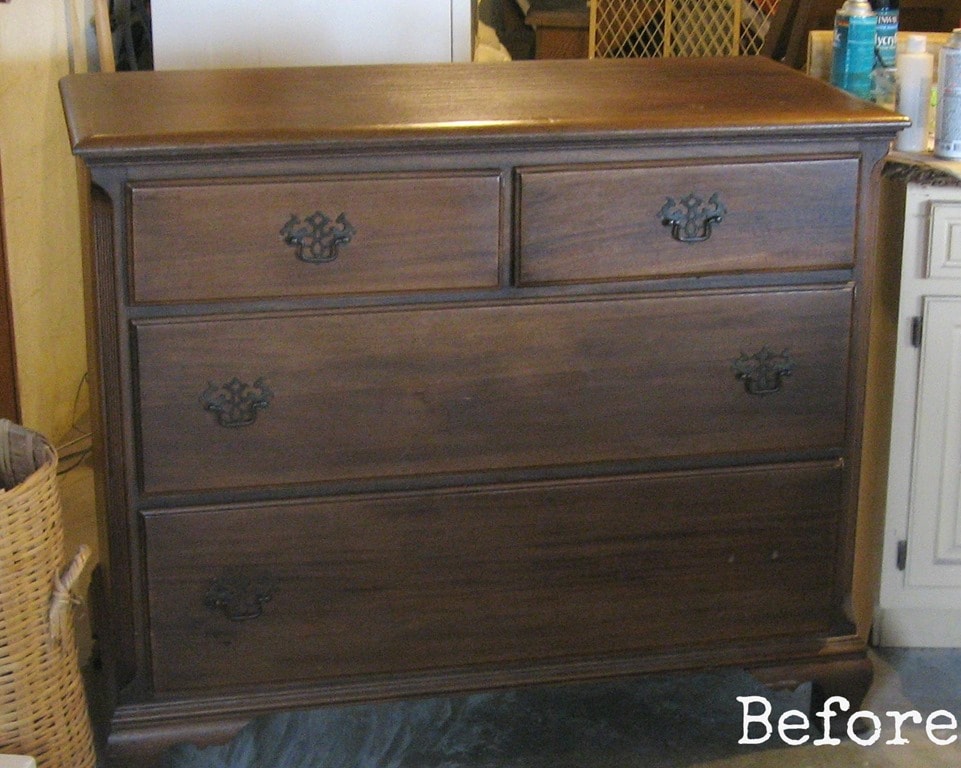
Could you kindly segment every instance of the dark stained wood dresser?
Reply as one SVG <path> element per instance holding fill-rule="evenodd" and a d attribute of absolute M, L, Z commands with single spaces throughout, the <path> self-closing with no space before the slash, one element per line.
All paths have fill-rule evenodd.
<path fill-rule="evenodd" d="M 871 675 L 864 648 L 845 612 L 852 573 L 875 225 L 874 169 L 903 120 L 768 60 L 537 61 L 508 64 L 145 73 L 68 76 L 61 86 L 73 149 L 83 162 L 91 225 L 88 253 L 89 325 L 103 537 L 104 608 L 99 629 L 112 696 L 108 753 L 114 765 L 144 766 L 170 742 L 224 739 L 255 713 L 327 703 L 725 665 L 742 665 L 770 683 L 815 680 L 815 691 L 863 695 Z"/>

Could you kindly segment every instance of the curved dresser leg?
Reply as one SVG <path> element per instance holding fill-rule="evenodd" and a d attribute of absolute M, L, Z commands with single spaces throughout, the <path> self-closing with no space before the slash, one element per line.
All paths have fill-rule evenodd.
<path fill-rule="evenodd" d="M 809 713 L 811 725 L 825 736 L 842 739 L 846 737 L 849 717 L 860 709 L 873 681 L 873 666 L 866 654 L 856 654 L 833 660 L 817 660 L 786 666 L 753 669 L 749 670 L 754 677 L 772 689 L 791 690 L 806 682 L 811 682 L 811 697 Z M 833 697 L 842 697 L 849 705 L 846 710 L 834 701 L 830 709 L 832 714 L 824 714 L 824 705 Z M 826 724 L 831 734 L 824 734 Z"/>

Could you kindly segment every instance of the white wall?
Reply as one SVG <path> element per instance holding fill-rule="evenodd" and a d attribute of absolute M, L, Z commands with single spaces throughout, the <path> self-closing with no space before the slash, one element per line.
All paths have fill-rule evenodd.
<path fill-rule="evenodd" d="M 392 63 L 470 61 L 472 49 L 473 0 L 275 0 L 155 0 L 151 3 L 155 68 L 166 69 Z"/>
<path fill-rule="evenodd" d="M 3 206 L 20 395 L 24 423 L 57 441 L 72 425 L 75 394 L 86 369 L 80 251 L 80 238 L 75 165 L 70 153 L 57 85 L 59 79 L 69 71 L 68 0 L 12 0 L 0 6 L 0 163 L 3 179 Z"/>

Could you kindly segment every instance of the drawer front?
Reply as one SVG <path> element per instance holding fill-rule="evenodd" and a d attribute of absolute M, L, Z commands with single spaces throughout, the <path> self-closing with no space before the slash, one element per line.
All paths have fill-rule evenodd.
<path fill-rule="evenodd" d="M 828 464 L 793 468 L 684 474 L 508 488 L 494 491 L 412 495 L 209 511 L 159 512 L 145 517 L 153 680 L 157 692 L 413 672 L 649 651 L 678 652 L 693 646 L 777 636 L 827 635 L 833 618 L 834 556 L 841 502 L 841 470 Z"/>
<path fill-rule="evenodd" d="M 285 316 L 137 322 L 135 326 L 143 489 L 147 494 L 380 478 L 393 478 L 630 461 L 638 458 L 834 449 L 843 446 L 851 300 L 850 288 L 641 298 L 612 298 L 488 305 L 352 310 Z"/>
<path fill-rule="evenodd" d="M 522 285 L 604 280 L 623 280 L 764 270 L 779 271 L 850 267 L 853 262 L 858 174 L 858 162 L 853 159 L 656 167 L 631 167 L 582 170 L 529 170 L 520 172 L 519 279 Z M 678 232 L 665 220 L 678 222 Z"/>
<path fill-rule="evenodd" d="M 130 246 L 134 300 L 140 302 L 171 302 L 320 295 L 343 293 L 489 287 L 498 284 L 500 211 L 499 178 L 496 174 L 453 174 L 446 176 L 338 178 L 297 182 L 236 180 L 219 183 L 139 183 L 130 188 Z"/>

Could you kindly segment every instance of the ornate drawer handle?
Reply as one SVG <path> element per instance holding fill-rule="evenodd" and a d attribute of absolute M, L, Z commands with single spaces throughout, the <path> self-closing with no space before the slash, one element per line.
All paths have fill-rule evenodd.
<path fill-rule="evenodd" d="M 264 605 L 272 599 L 276 586 L 274 579 L 267 574 L 250 575 L 237 571 L 225 572 L 220 578 L 213 581 L 204 598 L 204 606 L 211 610 L 219 610 L 231 621 L 239 622 L 255 619 L 264 613 Z"/>
<path fill-rule="evenodd" d="M 669 197 L 658 214 L 662 224 L 671 226 L 671 236 L 676 240 L 687 243 L 703 242 L 711 237 L 713 223 L 719 224 L 728 211 L 719 200 L 719 193 L 713 193 L 706 204 L 692 192 L 678 202 Z"/>
<path fill-rule="evenodd" d="M 251 387 L 235 377 L 230 381 L 220 385 L 210 382 L 200 397 L 200 402 L 205 410 L 215 413 L 220 426 L 231 428 L 246 426 L 255 422 L 258 411 L 266 409 L 273 398 L 273 394 L 262 377 L 257 379 Z"/>
<path fill-rule="evenodd" d="M 345 213 L 341 213 L 334 222 L 326 215 L 319 210 L 302 220 L 294 213 L 279 232 L 286 244 L 295 248 L 296 258 L 310 264 L 328 263 L 337 259 L 340 247 L 349 243 L 356 232 L 355 228 L 348 222 Z"/>
<path fill-rule="evenodd" d="M 783 378 L 791 375 L 796 364 L 790 359 L 787 349 L 780 353 L 773 353 L 766 346 L 753 355 L 749 356 L 742 352 L 741 356 L 733 362 L 733 366 L 736 378 L 744 381 L 745 389 L 749 394 L 762 396 L 775 393 L 781 389 Z"/>

